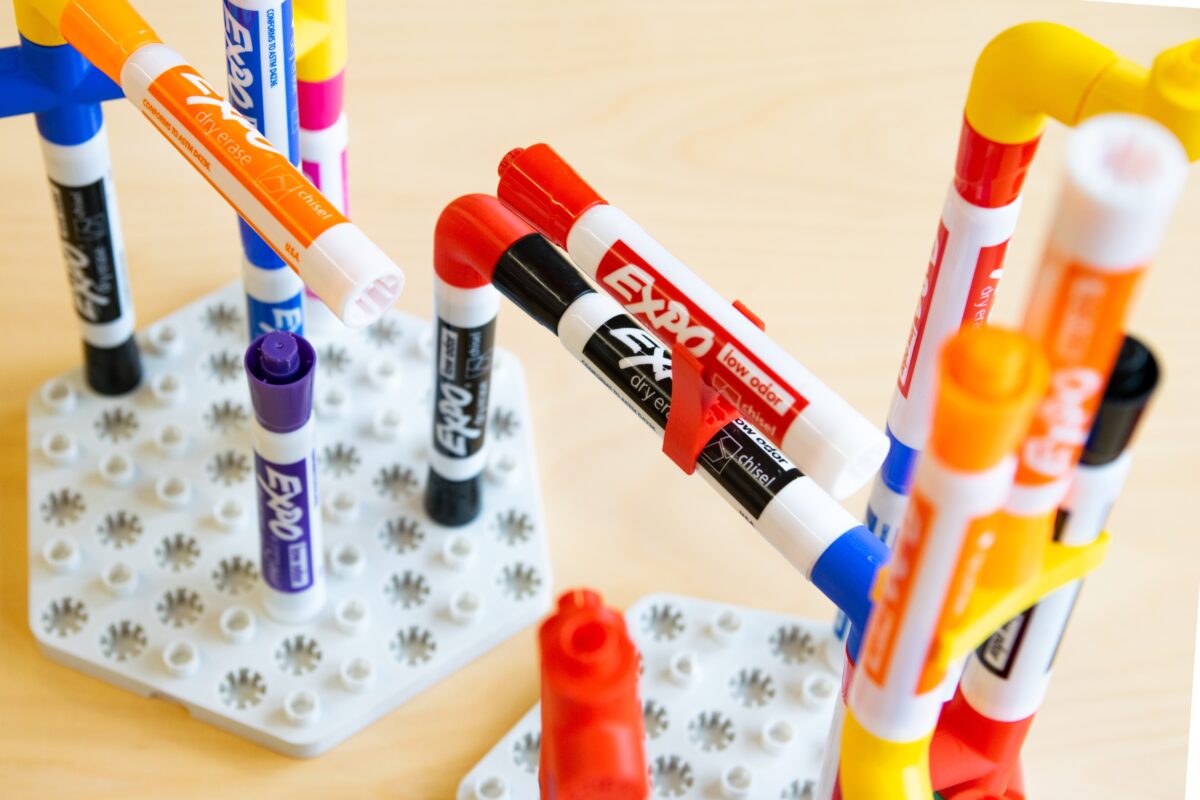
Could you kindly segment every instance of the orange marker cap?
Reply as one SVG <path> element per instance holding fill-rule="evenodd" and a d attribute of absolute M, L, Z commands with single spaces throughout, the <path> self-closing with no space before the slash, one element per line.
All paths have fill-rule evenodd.
<path fill-rule="evenodd" d="M 161 43 L 161 39 L 133 7 L 123 0 L 73 0 L 64 10 L 61 22 L 63 37 L 99 69 L 119 84 L 123 65 L 131 54 L 146 44 Z"/>
<path fill-rule="evenodd" d="M 937 392 L 930 447 L 947 467 L 966 472 L 978 472 L 993 467 L 1014 450 L 1027 429 L 1035 406 L 1045 393 L 1048 380 L 1048 367 L 1044 354 L 1030 338 L 1016 332 L 994 327 L 965 328 L 946 342 L 941 354 L 940 381 Z"/>

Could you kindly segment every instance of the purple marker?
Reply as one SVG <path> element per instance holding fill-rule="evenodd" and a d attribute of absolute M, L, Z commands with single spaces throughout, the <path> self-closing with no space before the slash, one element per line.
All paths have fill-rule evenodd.
<path fill-rule="evenodd" d="M 320 517 L 316 486 L 315 459 L 315 422 L 313 418 L 313 380 L 316 358 L 315 350 L 302 336 L 282 331 L 268 333 L 256 339 L 246 352 L 245 364 L 255 416 L 252 433 L 254 447 L 261 549 L 261 570 L 265 585 L 264 605 L 271 616 L 285 623 L 299 623 L 312 619 L 323 609 L 326 594 Z"/>

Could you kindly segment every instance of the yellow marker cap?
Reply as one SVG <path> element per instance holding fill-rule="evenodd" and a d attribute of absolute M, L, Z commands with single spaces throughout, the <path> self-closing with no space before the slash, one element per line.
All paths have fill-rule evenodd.
<path fill-rule="evenodd" d="M 296 0 L 294 8 L 294 21 L 296 36 L 296 53 L 297 79 L 304 82 L 321 82 L 333 78 L 345 68 L 348 56 L 346 9 L 345 0 Z"/>
<path fill-rule="evenodd" d="M 995 327 L 965 328 L 948 340 L 941 353 L 941 375 L 936 397 L 930 448 L 947 467 L 964 472 L 979 472 L 993 467 L 1015 448 L 1028 427 L 1035 405 L 1045 393 L 1048 379 L 1048 366 L 1044 355 L 1033 340 L 1019 333 Z"/>
<path fill-rule="evenodd" d="M 57 46 L 67 43 L 61 32 L 61 17 L 70 0 L 14 0 L 14 12 L 17 28 L 23 38 L 41 46 Z"/>

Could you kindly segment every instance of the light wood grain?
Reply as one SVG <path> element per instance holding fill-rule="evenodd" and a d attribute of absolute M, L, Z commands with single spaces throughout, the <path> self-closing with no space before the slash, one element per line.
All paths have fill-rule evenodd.
<path fill-rule="evenodd" d="M 1009 24 L 1038 17 L 1066 22 L 1144 62 L 1163 47 L 1200 34 L 1200 12 L 1074 2 L 972 2 L 629 0 L 594 2 L 354 0 L 351 10 L 352 195 L 355 218 L 409 273 L 403 310 L 429 315 L 431 227 L 441 207 L 459 193 L 494 190 L 496 163 L 508 148 L 541 140 L 554 144 L 611 198 L 728 296 L 746 301 L 784 345 L 873 419 L 882 423 L 951 167 L 970 65 L 986 40 Z M 0 313 L 4 391 L 0 396 L 0 599 L 0 796 L 18 798 L 66 796 L 451 797 L 459 778 L 537 698 L 536 655 L 529 630 L 318 760 L 292 761 L 197 722 L 175 707 L 131 695 L 42 658 L 26 626 L 25 397 L 49 376 L 76 365 L 80 355 L 31 119 L 0 120 L 0 269 L 7 285 Z M 1051 694 L 1026 750 L 1033 798 L 1179 798 L 1182 794 L 1199 552 L 1190 516 L 1200 469 L 1200 359 L 1196 354 L 1200 188 L 1192 184 L 1135 316 L 1135 330 L 1154 343 L 1166 364 L 1166 386 L 1140 441 L 1134 474 L 1114 516 L 1112 556 L 1082 594 Z M 830 607 L 709 489 L 673 470 L 642 426 L 535 325 L 505 307 L 499 341 L 523 357 L 529 375 L 557 586 L 592 585 L 621 607 L 652 590 L 674 591 L 823 618 Z M 126 103 L 107 109 L 137 309 L 144 324 L 239 276 L 234 217 Z M 1051 128 L 1028 186 L 1023 224 L 1013 244 L 997 318 L 1015 320 L 1041 248 L 1058 181 L 1064 133 Z M 142 0 L 141 8 L 167 41 L 216 79 L 223 74 L 218 0 Z M 0 42 L 15 42 L 13 25 L 1 19 Z"/>

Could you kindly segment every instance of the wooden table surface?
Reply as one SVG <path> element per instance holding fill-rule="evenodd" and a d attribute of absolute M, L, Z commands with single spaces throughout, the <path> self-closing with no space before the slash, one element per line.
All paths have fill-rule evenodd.
<path fill-rule="evenodd" d="M 772 335 L 873 420 L 883 421 L 952 164 L 970 68 L 986 40 L 1011 24 L 1040 17 L 1070 24 L 1145 64 L 1162 48 L 1200 34 L 1200 12 L 1079 2 L 972 2 L 629 0 L 584 3 L 355 0 L 352 4 L 349 96 L 353 211 L 359 224 L 408 271 L 401 309 L 428 316 L 431 305 L 431 231 L 439 210 L 459 193 L 495 190 L 497 161 L 511 146 L 551 142 L 603 191 L 728 297 L 741 299 L 767 322 Z M 135 696 L 41 657 L 27 626 L 25 398 L 46 379 L 79 363 L 80 354 L 32 119 L 0 121 L 0 269 L 9 288 L 0 304 L 0 338 L 10 340 L 0 396 L 0 797 L 80 796 L 449 798 L 462 775 L 536 699 L 538 678 L 532 629 L 519 635 L 318 760 L 293 761 L 192 719 L 178 707 Z M 1051 691 L 1025 750 L 1033 798 L 1177 798 L 1182 795 L 1199 560 L 1194 531 L 1178 525 L 1200 475 L 1200 360 L 1195 353 L 1200 187 L 1193 181 L 1135 314 L 1133 329 L 1153 343 L 1166 365 L 1166 384 L 1139 441 L 1135 470 L 1112 520 L 1112 554 L 1082 595 Z M 700 481 L 683 477 L 662 457 L 645 429 L 537 326 L 505 307 L 498 339 L 524 359 L 530 382 L 556 586 L 593 585 L 620 607 L 658 589 L 827 619 L 828 603 Z M 239 250 L 231 213 L 127 103 L 113 103 L 107 113 L 137 312 L 142 326 L 239 276 Z M 1018 319 L 1058 188 L 1065 132 L 1051 126 L 1033 172 L 995 319 Z M 221 18 L 218 1 L 143 0 L 139 6 L 165 40 L 223 85 Z M 13 24 L 0 12 L 0 42 L 16 42 Z"/>

